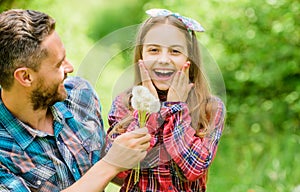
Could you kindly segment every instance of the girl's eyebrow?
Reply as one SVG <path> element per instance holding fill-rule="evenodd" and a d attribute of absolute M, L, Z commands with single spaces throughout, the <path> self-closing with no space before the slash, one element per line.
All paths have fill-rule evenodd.
<path fill-rule="evenodd" d="M 146 43 L 143 45 L 150 46 L 161 46 L 158 44 Z"/>
<path fill-rule="evenodd" d="M 184 46 L 182 45 L 177 44 L 169 46 L 164 46 L 160 44 L 147 43 L 144 45 L 149 46 L 156 46 L 169 47 L 178 47 L 184 49 Z"/>

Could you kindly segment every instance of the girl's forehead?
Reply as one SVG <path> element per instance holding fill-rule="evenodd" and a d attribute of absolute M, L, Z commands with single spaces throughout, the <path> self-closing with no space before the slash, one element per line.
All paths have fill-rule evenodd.
<path fill-rule="evenodd" d="M 145 36 L 144 40 L 144 44 L 155 44 L 167 46 L 173 46 L 178 45 L 183 47 L 187 47 L 186 42 L 187 44 L 186 38 L 184 32 L 180 29 L 172 25 L 168 24 L 159 24 L 155 25 L 151 28 L 150 29 Z"/>

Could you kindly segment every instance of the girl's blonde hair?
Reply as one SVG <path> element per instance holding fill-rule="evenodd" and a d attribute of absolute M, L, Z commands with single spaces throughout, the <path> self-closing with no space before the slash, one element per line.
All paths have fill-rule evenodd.
<path fill-rule="evenodd" d="M 203 71 L 203 67 L 201 61 L 200 51 L 198 43 L 195 32 L 187 29 L 185 25 L 181 21 L 175 17 L 170 15 L 171 16 L 163 16 L 151 17 L 144 22 L 141 26 L 137 34 L 135 48 L 134 53 L 135 75 L 135 85 L 141 85 L 141 80 L 140 71 L 138 65 L 138 60 L 143 59 L 142 55 L 144 39 L 149 30 L 155 25 L 160 24 L 167 24 L 172 25 L 176 27 L 185 34 L 186 41 L 187 45 L 188 53 L 187 57 L 191 64 L 189 71 L 189 78 L 190 82 L 194 84 L 194 88 L 191 91 L 187 100 L 187 103 L 191 114 L 192 122 L 192 127 L 195 129 L 198 136 L 202 137 L 209 132 L 210 123 L 213 116 L 212 114 L 215 108 L 213 105 L 215 103 L 209 87 L 209 84 L 205 75 Z"/>

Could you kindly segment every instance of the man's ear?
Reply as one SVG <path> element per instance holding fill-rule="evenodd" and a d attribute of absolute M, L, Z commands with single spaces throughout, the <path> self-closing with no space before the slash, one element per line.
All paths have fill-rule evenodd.
<path fill-rule="evenodd" d="M 16 80 L 17 81 L 22 85 L 27 87 L 31 86 L 33 79 L 32 70 L 29 70 L 31 69 L 24 67 L 20 67 L 22 68 L 17 68 L 14 73 L 14 77 Z"/>

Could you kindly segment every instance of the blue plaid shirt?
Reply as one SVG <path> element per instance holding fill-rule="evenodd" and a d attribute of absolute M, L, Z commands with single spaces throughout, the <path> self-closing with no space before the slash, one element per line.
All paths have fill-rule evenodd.
<path fill-rule="evenodd" d="M 13 191 L 21 192 L 26 191 L 35 191 L 52 192 L 59 191 L 69 186 L 81 177 L 93 165 L 101 159 L 104 146 L 104 139 L 105 135 L 101 113 L 100 101 L 91 86 L 88 82 L 78 77 L 70 77 L 64 82 L 68 93 L 68 98 L 63 102 L 58 102 L 50 108 L 54 117 L 54 121 L 53 125 L 54 131 L 53 135 L 48 134 L 31 128 L 12 115 L 5 106 L 0 97 L 0 192 Z"/>

